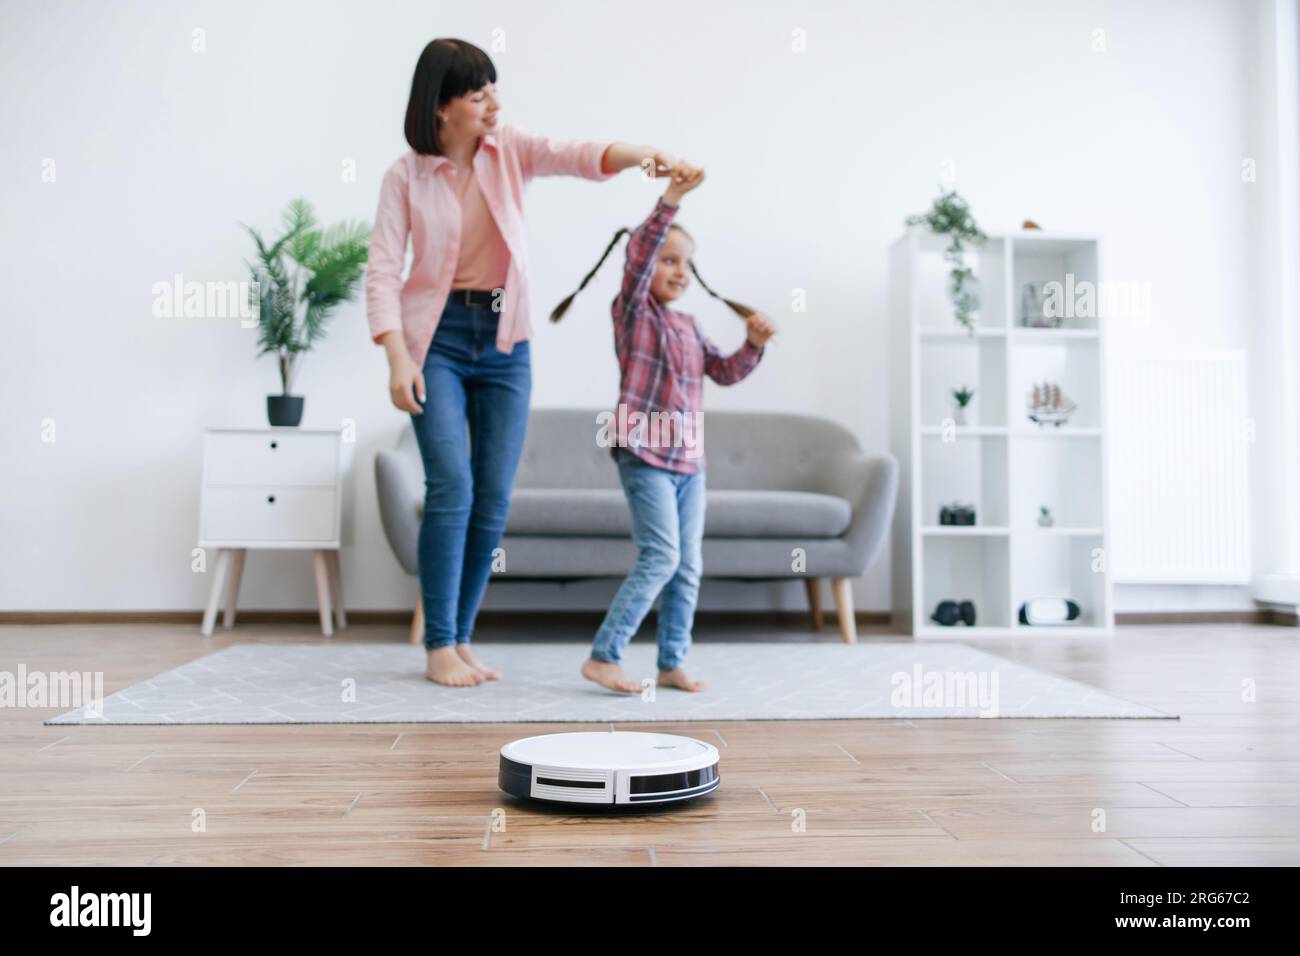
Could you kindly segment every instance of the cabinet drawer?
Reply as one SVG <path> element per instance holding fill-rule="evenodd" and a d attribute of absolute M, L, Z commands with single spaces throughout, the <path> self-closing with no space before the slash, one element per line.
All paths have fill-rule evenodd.
<path fill-rule="evenodd" d="M 209 486 L 204 488 L 201 539 L 213 541 L 331 541 L 336 536 L 336 514 L 335 489 L 331 487 L 246 487 Z"/>
<path fill-rule="evenodd" d="M 302 433 L 208 432 L 205 439 L 204 480 L 206 484 L 225 485 L 334 485 L 337 479 L 339 450 L 339 435 L 331 433 Z"/>

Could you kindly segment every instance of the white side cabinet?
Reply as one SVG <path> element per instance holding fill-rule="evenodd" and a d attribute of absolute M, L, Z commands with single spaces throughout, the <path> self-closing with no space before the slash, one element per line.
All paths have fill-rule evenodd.
<path fill-rule="evenodd" d="M 247 549 L 254 548 L 308 550 L 312 551 L 322 633 L 332 636 L 331 607 L 340 629 L 346 627 L 339 561 L 343 480 L 342 430 L 292 427 L 261 428 L 209 428 L 204 433 L 200 515 L 199 547 L 217 551 L 210 594 L 202 625 L 203 636 L 211 636 L 223 590 L 225 594 L 224 628 L 232 627 Z"/>

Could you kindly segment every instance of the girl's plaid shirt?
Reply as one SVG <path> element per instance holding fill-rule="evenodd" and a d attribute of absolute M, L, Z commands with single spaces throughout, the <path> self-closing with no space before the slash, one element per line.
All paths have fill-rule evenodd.
<path fill-rule="evenodd" d="M 634 424 L 626 432 L 626 449 L 649 464 L 688 475 L 704 470 L 701 421 L 702 381 L 704 375 L 725 386 L 745 378 L 757 365 L 764 351 L 746 340 L 736 352 L 724 357 L 717 346 L 705 336 L 694 316 L 670 309 L 649 293 L 660 251 L 678 208 L 659 199 L 649 217 L 630 235 L 621 290 L 612 305 L 615 347 L 621 374 L 619 405 L 614 421 Z M 647 426 L 638 435 L 633 414 L 640 413 Z M 615 447 L 622 442 L 620 435 L 614 439 Z M 672 427 L 655 428 L 658 422 Z"/>

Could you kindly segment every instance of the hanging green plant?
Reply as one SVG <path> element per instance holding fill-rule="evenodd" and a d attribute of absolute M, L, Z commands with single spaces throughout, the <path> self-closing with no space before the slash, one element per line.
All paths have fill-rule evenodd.
<path fill-rule="evenodd" d="M 953 306 L 955 319 L 973 335 L 975 329 L 973 317 L 980 304 L 978 281 L 973 272 L 965 263 L 966 244 L 980 245 L 988 238 L 978 227 L 970 212 L 968 203 L 954 191 L 941 192 L 934 202 L 932 208 L 926 213 L 906 217 L 907 226 L 926 225 L 936 234 L 950 236 L 950 241 L 944 252 L 944 260 L 952 266 L 949 278 L 948 293 Z"/>

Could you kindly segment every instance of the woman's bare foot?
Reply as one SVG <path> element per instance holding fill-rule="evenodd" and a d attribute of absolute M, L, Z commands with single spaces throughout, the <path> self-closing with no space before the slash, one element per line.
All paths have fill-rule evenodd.
<path fill-rule="evenodd" d="M 671 687 L 694 692 L 702 691 L 707 686 L 704 682 L 692 679 L 687 674 L 683 668 L 679 667 L 666 671 L 659 671 L 657 681 L 658 686 Z"/>
<path fill-rule="evenodd" d="M 590 658 L 583 663 L 580 673 L 586 678 L 608 689 L 629 693 L 638 693 L 642 690 L 640 684 L 630 678 L 619 664 L 600 661 Z"/>
<path fill-rule="evenodd" d="M 427 651 L 426 679 L 444 685 L 461 687 L 474 686 L 482 682 L 485 678 L 462 659 L 453 646 L 447 646 Z"/>
<path fill-rule="evenodd" d="M 501 676 L 501 672 L 480 662 L 473 653 L 468 643 L 460 643 L 456 645 L 456 652 L 462 660 L 487 680 L 498 680 Z"/>

